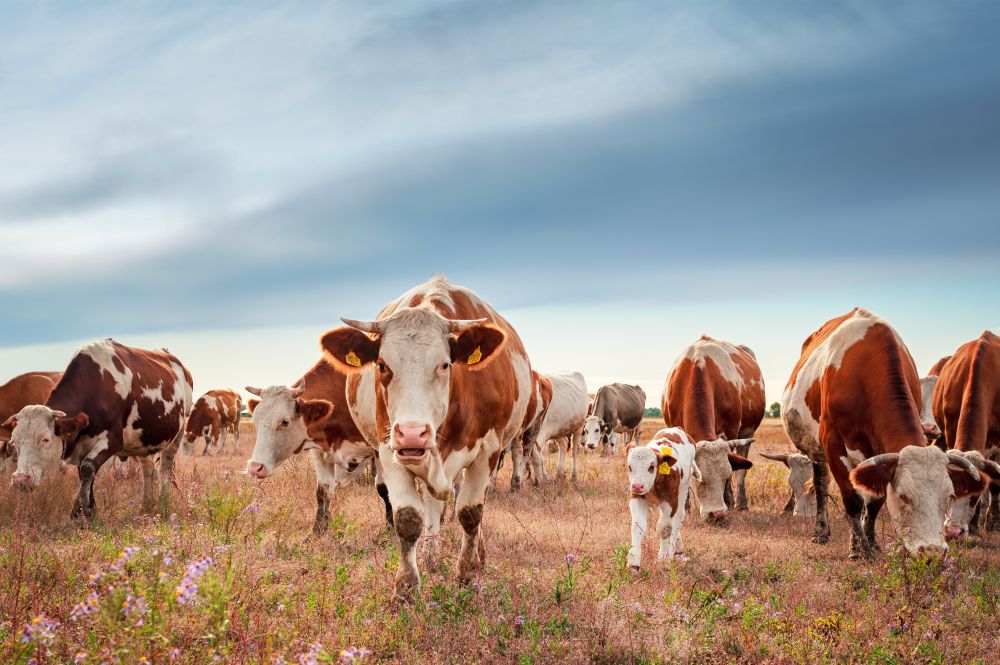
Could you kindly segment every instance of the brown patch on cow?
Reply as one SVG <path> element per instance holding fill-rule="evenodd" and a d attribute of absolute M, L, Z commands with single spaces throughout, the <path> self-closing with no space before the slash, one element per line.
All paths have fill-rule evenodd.
<path fill-rule="evenodd" d="M 258 399 L 252 398 L 248 401 L 247 407 L 250 413 L 252 414 L 262 401 Z"/>
<path fill-rule="evenodd" d="M 956 498 L 961 498 L 966 496 L 982 494 L 988 488 L 990 481 L 990 477 L 980 471 L 978 480 L 972 478 L 970 474 L 963 468 L 951 465 L 948 465 L 947 470 L 949 474 L 953 487 L 954 494 Z"/>
<path fill-rule="evenodd" d="M 422 532 L 423 526 L 423 519 L 417 509 L 409 506 L 396 509 L 394 513 L 394 521 L 396 532 L 399 537 L 404 556 L 415 544 Z"/>
<path fill-rule="evenodd" d="M 313 367 L 308 370 L 298 382 L 304 391 L 298 399 L 300 404 L 311 402 L 323 402 L 329 405 L 329 412 L 322 416 L 317 408 L 306 421 L 307 432 L 312 440 L 323 449 L 329 451 L 338 451 L 344 442 L 363 443 L 365 439 L 357 427 L 348 409 L 348 398 L 356 400 L 360 374 L 354 372 L 347 374 L 324 359 L 320 359 Z"/>
<path fill-rule="evenodd" d="M 452 362 L 477 372 L 485 369 L 503 347 L 506 337 L 501 329 L 487 325 L 481 325 L 462 332 L 457 338 L 453 337 L 450 341 Z"/>
<path fill-rule="evenodd" d="M 693 359 L 686 357 L 688 349 L 670 374 L 661 402 L 664 420 L 667 425 L 684 429 L 695 442 L 716 440 L 719 436 L 729 439 L 752 436 L 763 419 L 765 404 L 763 377 L 755 357 L 747 349 L 719 341 L 707 336 L 701 336 L 699 347 L 709 344 L 717 346 L 733 365 L 736 372 L 742 377 L 743 387 L 733 384 L 726 380 L 714 357 L 705 354 Z"/>
<path fill-rule="evenodd" d="M 943 357 L 934 363 L 928 372 L 927 376 L 940 376 L 942 370 L 949 360 L 954 356 L 949 355 Z"/>
<path fill-rule="evenodd" d="M 658 472 L 652 489 L 644 495 L 630 494 L 630 498 L 644 498 L 652 508 L 664 503 L 670 506 L 669 517 L 675 515 L 679 507 L 679 499 L 680 485 L 684 472 L 680 469 L 672 468 L 670 474 L 663 474 Z M 677 462 L 673 458 L 665 459 L 657 454 L 658 461 L 668 461 Z"/>
<path fill-rule="evenodd" d="M 747 458 L 732 452 L 728 452 L 727 455 L 729 462 L 734 472 L 741 470 L 749 470 L 754 464 Z"/>
<path fill-rule="evenodd" d="M 669 441 L 674 444 L 687 443 L 679 433 L 670 431 L 667 429 L 661 429 L 653 436 L 652 441 L 657 442 L 661 440 Z"/>
<path fill-rule="evenodd" d="M 225 389 L 215 389 L 207 392 L 196 401 L 185 426 L 185 432 L 189 441 L 193 441 L 202 436 L 206 436 L 213 440 L 217 440 L 223 430 L 234 431 L 239 426 L 240 410 L 242 403 L 242 399 L 236 392 Z M 206 426 L 208 430 L 207 436 L 204 434 Z"/>
<path fill-rule="evenodd" d="M 30 372 L 16 376 L 0 386 L 0 422 L 5 422 L 20 411 L 25 406 L 45 403 L 51 392 L 62 376 L 62 372 Z M 0 427 L 0 441 L 6 441 L 10 439 L 13 426 L 8 427 Z"/>
<path fill-rule="evenodd" d="M 458 520 L 466 534 L 472 534 L 478 529 L 481 522 L 484 508 L 483 504 L 478 504 L 473 506 L 463 506 L 458 513 Z"/>
<path fill-rule="evenodd" d="M 321 348 L 327 353 L 326 357 L 340 372 L 347 373 L 359 371 L 365 366 L 378 360 L 379 344 L 365 333 L 350 327 L 342 327 L 327 332 L 320 339 Z"/>
<path fill-rule="evenodd" d="M 858 466 L 850 472 L 850 479 L 853 486 L 875 497 L 884 497 L 888 486 L 894 478 L 897 466 L 896 461 L 889 461 L 882 464 Z"/>

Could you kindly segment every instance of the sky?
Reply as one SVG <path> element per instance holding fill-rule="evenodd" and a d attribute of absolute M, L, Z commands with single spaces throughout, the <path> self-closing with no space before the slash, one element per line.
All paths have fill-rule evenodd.
<path fill-rule="evenodd" d="M 653 406 L 676 356 L 702 333 L 751 346 L 763 368 L 769 401 L 778 399 L 805 337 L 830 318 L 862 305 L 896 326 L 922 371 L 985 329 L 1000 330 L 1000 13 L 991 2 L 671 2 L 416 0 L 397 2 L 191 3 L 4 3 L 0 13 L 0 381 L 24 371 L 63 368 L 80 343 L 110 336 L 129 345 L 170 348 L 193 372 L 196 390 L 294 382 L 319 356 L 318 337 L 345 317 L 371 319 L 382 305 L 437 272 L 475 290 L 514 324 L 540 372 L 583 371 L 592 389 L 613 380 L 641 384 Z"/>

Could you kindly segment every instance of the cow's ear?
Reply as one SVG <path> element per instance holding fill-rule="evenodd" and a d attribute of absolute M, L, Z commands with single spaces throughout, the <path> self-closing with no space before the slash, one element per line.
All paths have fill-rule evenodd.
<path fill-rule="evenodd" d="M 332 414 L 334 407 L 330 401 L 322 399 L 309 400 L 305 400 L 300 397 L 296 400 L 298 411 L 302 416 L 307 426 L 324 420 Z"/>
<path fill-rule="evenodd" d="M 247 404 L 248 409 L 251 415 L 260 404 L 262 400 L 250 398 Z"/>
<path fill-rule="evenodd" d="M 947 468 L 953 487 L 955 497 L 958 498 L 971 495 L 978 495 L 985 491 L 988 486 L 991 478 L 986 474 L 980 471 L 978 479 L 974 479 L 966 469 L 955 466 L 949 464 Z"/>
<path fill-rule="evenodd" d="M 895 460 L 873 464 L 867 464 L 856 467 L 850 472 L 850 479 L 854 487 L 878 498 L 885 496 L 887 487 L 895 476 L 897 464 Z"/>
<path fill-rule="evenodd" d="M 89 425 L 89 418 L 84 412 L 80 412 L 73 416 L 56 417 L 54 425 L 55 434 L 67 442 L 75 440 L 78 435 Z"/>
<path fill-rule="evenodd" d="M 983 472 L 989 477 L 991 485 L 994 487 L 1000 486 L 1000 465 L 991 460 L 986 460 L 986 463 Z"/>
<path fill-rule="evenodd" d="M 728 457 L 731 466 L 734 471 L 741 470 L 749 470 L 754 465 L 749 459 L 735 453 L 729 452 Z"/>
<path fill-rule="evenodd" d="M 11 416 L 0 425 L 0 433 L 7 435 L 8 439 L 11 434 L 13 430 L 16 426 L 16 416 Z"/>
<path fill-rule="evenodd" d="M 479 324 L 465 330 L 456 337 L 452 337 L 450 341 L 452 362 L 466 367 L 471 370 L 479 370 L 485 367 L 503 346 L 506 340 L 505 334 L 497 328 L 488 324 Z"/>
<path fill-rule="evenodd" d="M 368 335 L 354 328 L 348 327 L 341 327 L 325 333 L 320 340 L 320 345 L 326 353 L 326 357 L 342 372 L 354 372 L 377 360 L 379 352 L 379 342 L 371 339 Z"/>

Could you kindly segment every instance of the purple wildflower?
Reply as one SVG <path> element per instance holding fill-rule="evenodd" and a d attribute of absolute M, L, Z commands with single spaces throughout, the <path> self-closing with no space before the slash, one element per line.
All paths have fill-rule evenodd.
<path fill-rule="evenodd" d="M 524 625 L 525 621 L 523 615 L 517 615 L 514 619 L 513 621 L 514 625 L 519 627 Z"/>
<path fill-rule="evenodd" d="M 189 564 L 184 577 L 176 588 L 175 592 L 175 596 L 178 603 L 184 605 L 190 605 L 194 603 L 199 587 L 197 580 L 201 577 L 213 561 L 212 557 L 206 556 Z"/>
<path fill-rule="evenodd" d="M 47 645 L 51 643 L 54 638 L 54 631 L 60 626 L 59 622 L 49 618 L 44 613 L 33 618 L 31 622 L 25 625 L 21 639 L 22 644 L 33 642 Z"/>
<path fill-rule="evenodd" d="M 322 644 L 318 643 L 314 643 L 310 645 L 308 650 L 298 656 L 298 661 L 299 665 L 319 665 L 319 657 L 323 649 Z"/>
<path fill-rule="evenodd" d="M 97 611 L 99 603 L 99 597 L 94 590 L 90 590 L 84 600 L 79 603 L 72 608 L 70 614 L 70 620 L 76 621 L 83 617 L 94 613 Z"/>
<path fill-rule="evenodd" d="M 577 558 L 575 554 L 570 553 L 565 556 L 565 562 L 570 565 L 576 562 Z"/>
<path fill-rule="evenodd" d="M 340 653 L 341 662 L 345 665 L 351 665 L 362 662 L 370 655 L 370 651 L 364 648 L 351 647 L 343 650 Z"/>

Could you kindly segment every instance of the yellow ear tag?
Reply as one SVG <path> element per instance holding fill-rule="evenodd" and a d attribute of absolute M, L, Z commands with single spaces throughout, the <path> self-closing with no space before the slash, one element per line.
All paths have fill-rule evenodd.
<path fill-rule="evenodd" d="M 478 345 L 475 350 L 471 353 L 467 360 L 467 364 L 470 365 L 479 363 L 482 359 L 482 353 L 481 349 Z"/>
<path fill-rule="evenodd" d="M 345 358 L 345 362 L 349 365 L 356 367 L 360 367 L 361 363 L 360 359 L 353 350 L 347 354 Z"/>
<path fill-rule="evenodd" d="M 671 468 L 668 462 L 664 461 L 659 466 L 658 470 L 659 474 L 668 475 L 670 474 Z M 673 457 L 673 449 L 669 446 L 660 446 L 660 452 L 661 456 L 669 456 Z"/>

